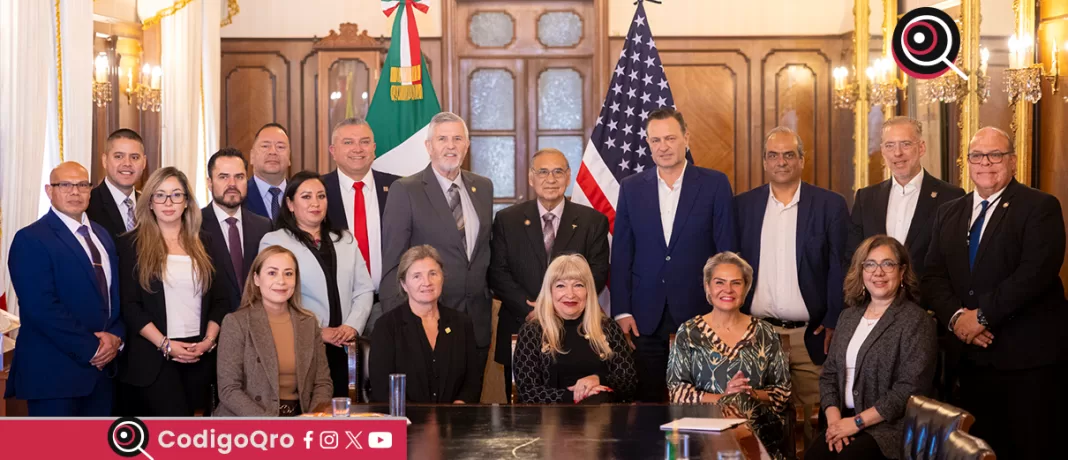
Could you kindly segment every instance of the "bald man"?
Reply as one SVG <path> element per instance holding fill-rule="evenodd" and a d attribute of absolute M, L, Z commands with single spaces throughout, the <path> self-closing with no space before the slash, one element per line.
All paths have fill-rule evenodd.
<path fill-rule="evenodd" d="M 991 126 L 978 131 L 971 140 L 968 153 L 969 173 L 976 190 L 938 208 L 921 285 L 924 300 L 936 313 L 941 324 L 956 336 L 954 357 L 959 357 L 959 389 L 956 403 L 977 417 L 970 433 L 987 440 L 1001 458 L 1046 458 L 1059 448 L 1058 437 L 1065 427 L 1064 408 L 1065 342 L 1062 336 L 1068 313 L 1059 273 L 1065 254 L 1065 227 L 1058 198 L 1015 181 L 1017 157 L 1008 134 Z"/>
<path fill-rule="evenodd" d="M 43 188 L 51 201 L 52 207 L 42 218 L 17 232 L 11 246 L 8 263 L 11 280 L 19 301 L 22 323 L 5 396 L 27 400 L 29 416 L 109 416 L 112 408 L 112 376 L 116 373 L 113 362 L 122 344 L 124 328 L 119 315 L 118 267 L 115 246 L 106 229 L 88 219 L 86 212 L 92 187 L 87 170 L 76 162 L 65 162 L 51 171 L 49 183 Z"/>

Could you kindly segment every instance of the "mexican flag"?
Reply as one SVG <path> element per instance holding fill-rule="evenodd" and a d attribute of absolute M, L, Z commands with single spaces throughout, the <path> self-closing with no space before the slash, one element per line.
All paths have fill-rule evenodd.
<path fill-rule="evenodd" d="M 427 127 L 432 117 L 441 111 L 420 47 L 420 41 L 413 10 L 427 12 L 429 0 L 394 0 L 382 2 L 384 13 L 389 16 L 398 11 L 393 26 L 390 46 L 383 70 L 367 113 L 367 120 L 374 133 L 377 151 L 374 169 L 401 176 L 408 176 L 424 169 L 430 160 L 424 145 L 427 135 Z"/>

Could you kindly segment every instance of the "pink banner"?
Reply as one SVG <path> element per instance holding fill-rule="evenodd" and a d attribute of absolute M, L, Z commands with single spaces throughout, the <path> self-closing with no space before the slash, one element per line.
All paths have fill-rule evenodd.
<path fill-rule="evenodd" d="M 159 418 L 82 419 L 68 418 L 0 418 L 0 457 L 13 459 L 32 458 L 76 458 L 84 460 L 126 458 L 139 458 L 151 460 L 188 459 L 278 459 L 313 458 L 317 460 L 338 459 L 405 459 L 407 455 L 407 422 L 403 419 L 377 418 L 334 418 L 330 417 L 238 419 L 194 418 L 169 419 Z"/>

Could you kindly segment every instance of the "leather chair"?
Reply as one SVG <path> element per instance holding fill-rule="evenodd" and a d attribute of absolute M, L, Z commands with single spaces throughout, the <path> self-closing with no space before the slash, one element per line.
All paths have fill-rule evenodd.
<path fill-rule="evenodd" d="M 974 421 L 974 416 L 960 408 L 925 397 L 914 395 L 909 399 L 904 420 L 904 458 L 908 460 L 945 460 L 944 444 L 952 432 L 959 431 L 967 432 Z"/>
<path fill-rule="evenodd" d="M 981 439 L 961 431 L 953 431 L 948 437 L 943 447 L 946 460 L 996 460 L 996 455 L 988 444 Z"/>
<path fill-rule="evenodd" d="M 371 383 L 370 376 L 369 359 L 371 347 L 371 342 L 370 338 L 361 336 L 357 338 L 358 356 L 354 367 L 358 370 L 358 376 L 356 379 L 357 385 L 355 392 L 359 403 L 371 403 Z M 352 365 L 351 357 L 350 359 L 350 365 Z"/>

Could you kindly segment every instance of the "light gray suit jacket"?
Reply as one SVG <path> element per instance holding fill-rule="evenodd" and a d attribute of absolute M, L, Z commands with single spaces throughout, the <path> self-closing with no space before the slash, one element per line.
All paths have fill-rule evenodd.
<path fill-rule="evenodd" d="M 355 240 L 348 231 L 342 231 L 342 239 L 333 243 L 337 260 L 337 280 L 343 324 L 353 328 L 362 335 L 372 307 L 374 292 L 373 284 Z M 329 294 L 326 276 L 314 254 L 303 244 L 285 230 L 277 230 L 264 235 L 260 243 L 260 251 L 269 246 L 278 245 L 290 250 L 296 255 L 300 274 L 302 302 L 304 308 L 315 314 L 318 318 L 320 327 L 327 327 L 329 323 Z"/>
<path fill-rule="evenodd" d="M 421 172 L 398 180 L 391 184 L 383 217 L 383 275 L 380 285 L 380 300 L 385 311 L 406 303 L 405 296 L 397 281 L 399 261 L 402 254 L 412 246 L 428 244 L 436 248 L 443 260 L 445 279 L 440 304 L 466 313 L 473 321 L 476 343 L 480 347 L 488 347 L 490 342 L 492 303 L 492 296 L 487 284 L 487 273 L 490 261 L 489 243 L 492 225 L 493 184 L 488 178 L 466 171 L 461 171 L 463 182 L 478 215 L 479 225 L 476 242 L 469 260 L 444 193 L 430 165 Z"/>
<path fill-rule="evenodd" d="M 218 352 L 217 377 L 220 404 L 214 412 L 214 416 L 279 416 L 278 360 L 275 344 L 267 315 L 262 305 L 254 305 L 249 308 L 241 309 L 226 316 L 221 327 Z M 298 392 L 302 411 L 310 412 L 320 405 L 331 401 L 333 387 L 325 355 L 325 348 L 321 338 L 321 331 L 314 318 L 294 312 L 291 316 L 294 329 L 294 342 Z"/>

